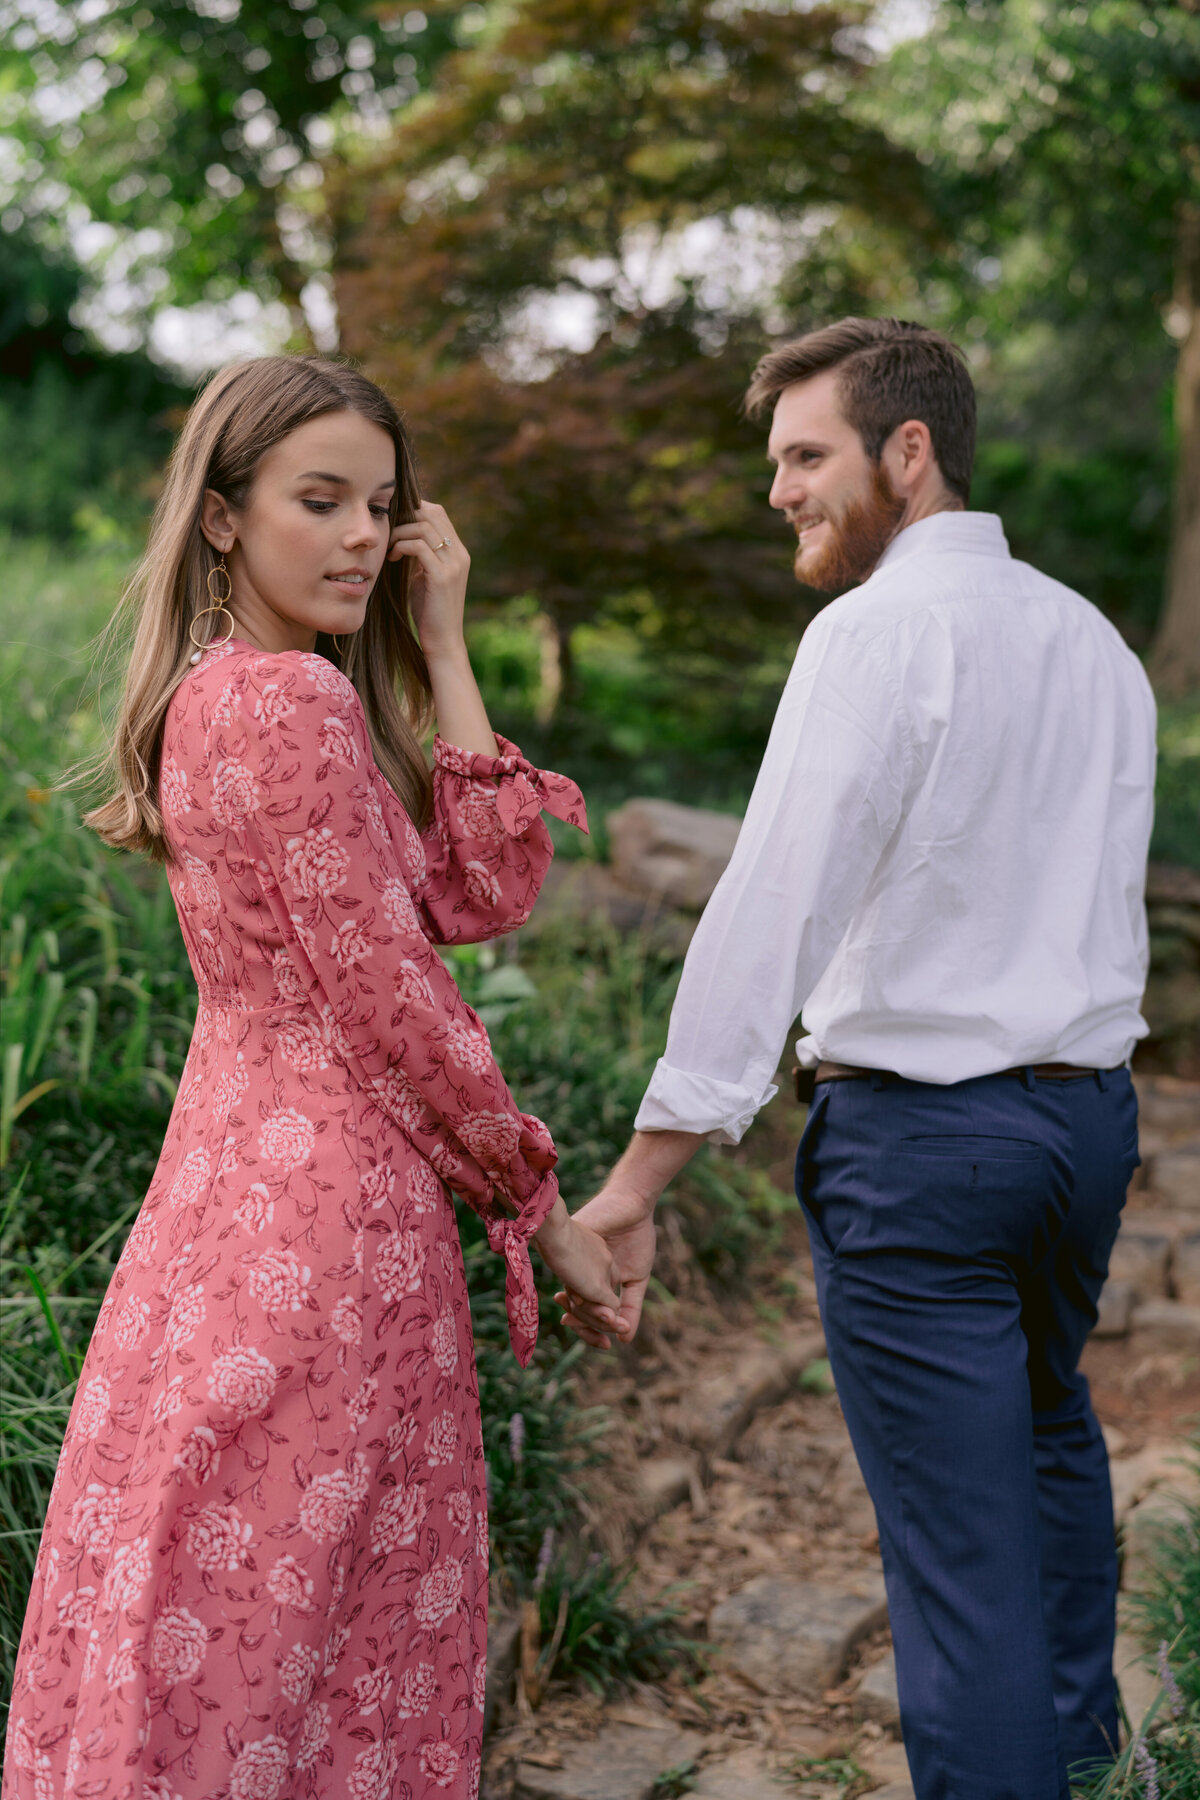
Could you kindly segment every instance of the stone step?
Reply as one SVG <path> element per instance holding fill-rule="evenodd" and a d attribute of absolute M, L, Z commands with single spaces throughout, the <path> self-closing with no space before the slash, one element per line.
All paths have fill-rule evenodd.
<path fill-rule="evenodd" d="M 1122 1702 L 1131 1725 L 1137 1729 L 1159 1694 L 1159 1683 L 1156 1674 L 1147 1666 L 1141 1646 L 1136 1638 L 1126 1632 L 1118 1632 L 1114 1647 L 1114 1669 Z M 1152 1725 L 1162 1725 L 1170 1715 L 1161 1706 Z"/>
<path fill-rule="evenodd" d="M 1185 1212 L 1194 1217 L 1200 1216 L 1200 1143 L 1190 1143 L 1159 1152 L 1149 1161 L 1147 1184 L 1164 1208 Z"/>
<path fill-rule="evenodd" d="M 1200 1305 L 1200 1225 L 1177 1238 L 1173 1248 L 1171 1270 L 1171 1286 L 1176 1299 L 1190 1305 Z"/>
<path fill-rule="evenodd" d="M 891 1649 L 884 1657 L 867 1670 L 854 1694 L 852 1704 L 856 1716 L 879 1724 L 890 1731 L 899 1733 L 900 1721 L 895 1656 Z"/>
<path fill-rule="evenodd" d="M 1200 1306 L 1169 1299 L 1147 1300 L 1133 1308 L 1130 1322 L 1136 1345 L 1147 1350 L 1178 1350 L 1200 1354 Z"/>
<path fill-rule="evenodd" d="M 1126 1284 L 1139 1302 L 1168 1295 L 1168 1273 L 1177 1232 L 1173 1233 L 1151 1215 L 1126 1215 L 1123 1220 L 1109 1260 L 1108 1286 L 1115 1282 Z"/>
<path fill-rule="evenodd" d="M 1090 1336 L 1100 1339 L 1124 1338 L 1128 1335 L 1137 1298 L 1134 1288 L 1129 1281 L 1111 1278 L 1106 1281 L 1099 1297 L 1097 1319 Z"/>
<path fill-rule="evenodd" d="M 1193 1516 L 1193 1509 L 1200 1504 L 1200 1476 L 1180 1470 L 1170 1483 L 1157 1487 L 1136 1504 L 1125 1517 L 1121 1534 L 1121 1586 L 1127 1592 L 1136 1592 L 1144 1587 L 1154 1571 L 1163 1541 L 1173 1536 L 1179 1525 L 1188 1526 Z"/>
<path fill-rule="evenodd" d="M 758 1345 L 746 1352 L 733 1369 L 698 1382 L 679 1418 L 679 1434 L 708 1460 L 727 1456 L 759 1411 L 782 1400 L 808 1365 L 824 1356 L 824 1336 L 819 1330 L 808 1330 L 787 1336 L 775 1346 Z"/>
<path fill-rule="evenodd" d="M 564 1744 L 560 1768 L 548 1768 L 526 1760 L 517 1767 L 512 1800 L 651 1800 L 663 1774 L 692 1764 L 703 1748 L 703 1737 L 667 1724 L 657 1727 L 615 1723 L 606 1725 L 595 1738 L 583 1743 Z"/>
<path fill-rule="evenodd" d="M 764 1693 L 786 1693 L 817 1700 L 841 1679 L 853 1649 L 866 1636 L 888 1620 L 883 1579 L 867 1575 L 848 1589 L 761 1575 L 714 1608 L 709 1618 L 709 1638 L 722 1649 L 728 1663 Z"/>
<path fill-rule="evenodd" d="M 1118 1524 L 1122 1523 L 1134 1506 L 1155 1490 L 1165 1488 L 1178 1490 L 1189 1483 L 1193 1465 L 1187 1458 L 1185 1445 L 1180 1440 L 1154 1440 L 1131 1456 L 1111 1458 L 1110 1465 L 1114 1512 Z"/>
<path fill-rule="evenodd" d="M 520 1616 L 492 1606 L 488 1619 L 487 1666 L 483 1726 L 484 1739 L 489 1736 L 497 1702 L 510 1698 L 516 1669 L 521 1627 Z"/>
<path fill-rule="evenodd" d="M 795 1800 L 796 1791 L 793 1784 L 774 1774 L 758 1751 L 747 1750 L 705 1765 L 697 1772 L 695 1787 L 688 1790 L 688 1800 Z"/>

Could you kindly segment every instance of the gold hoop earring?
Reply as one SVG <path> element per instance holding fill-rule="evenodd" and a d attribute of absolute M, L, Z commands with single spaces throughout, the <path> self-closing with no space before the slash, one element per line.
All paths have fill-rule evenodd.
<path fill-rule="evenodd" d="M 232 582 L 222 553 L 217 564 L 207 572 L 206 585 L 211 604 L 196 615 L 189 626 L 189 639 L 196 647 L 189 660 L 193 666 L 199 663 L 206 649 L 223 645 L 232 639 L 237 624 L 227 605 L 232 595 Z M 202 618 L 213 612 L 226 614 L 230 627 L 223 637 L 202 642 L 195 637 L 195 627 Z M 219 594 L 214 587 L 214 577 L 222 578 L 225 592 Z"/>

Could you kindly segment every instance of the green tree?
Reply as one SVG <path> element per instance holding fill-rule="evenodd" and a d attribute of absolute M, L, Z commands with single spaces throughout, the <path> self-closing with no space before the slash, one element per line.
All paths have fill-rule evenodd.
<path fill-rule="evenodd" d="M 432 22 L 413 4 L 380 5 L 378 0 L 61 0 L 0 0 L 0 126 L 16 153 L 16 169 L 0 226 L 10 231 L 25 221 L 60 249 L 66 228 L 91 221 L 116 229 L 119 251 L 142 276 L 147 305 L 225 295 L 241 286 L 294 296 L 326 255 L 319 159 L 333 141 L 332 117 L 352 132 L 377 133 L 417 93 L 461 26 L 460 9 L 442 10 Z"/>
<path fill-rule="evenodd" d="M 81 533 L 94 539 L 135 525 L 146 510 L 171 442 L 171 428 L 190 395 L 140 353 L 109 356 L 96 351 L 73 325 L 71 315 L 81 292 L 81 273 L 71 261 L 46 250 L 26 229 L 0 234 L 0 436 L 7 452 L 0 458 L 0 529 L 44 535 L 60 543 Z"/>
<path fill-rule="evenodd" d="M 475 44 L 444 62 L 427 101 L 400 119 L 389 145 L 338 183 L 336 287 L 346 347 L 392 386 L 411 411 L 431 488 L 450 497 L 480 557 L 485 592 L 533 594 L 556 625 L 569 691 L 571 631 L 603 611 L 636 617 L 676 642 L 738 658 L 772 619 L 794 634 L 800 617 L 783 534 L 766 512 L 761 432 L 741 422 L 737 401 L 764 339 L 778 268 L 802 253 L 819 208 L 888 214 L 923 239 L 937 235 L 919 160 L 855 117 L 847 101 L 869 72 L 868 6 L 714 8 L 700 0 L 526 1 L 493 15 Z M 590 347 L 538 356 L 536 322 L 548 306 L 573 307 Z M 708 265 L 686 270 L 699 234 L 708 233 Z"/>
<path fill-rule="evenodd" d="M 1195 0 L 1104 0 L 1082 7 L 1041 0 L 943 0 L 929 33 L 895 52 L 872 93 L 868 114 L 925 158 L 956 250 L 950 265 L 925 269 L 924 296 L 981 352 L 979 372 L 992 443 L 983 445 L 982 472 L 993 493 L 1037 515 L 1037 529 L 1053 550 L 1073 513 L 1077 560 L 1101 589 L 1122 561 L 1169 568 L 1150 665 L 1163 692 L 1200 687 L 1200 8 Z M 1130 620 L 1135 637 L 1154 622 L 1145 604 Z M 1103 568 L 1086 544 L 1089 513 Z"/>

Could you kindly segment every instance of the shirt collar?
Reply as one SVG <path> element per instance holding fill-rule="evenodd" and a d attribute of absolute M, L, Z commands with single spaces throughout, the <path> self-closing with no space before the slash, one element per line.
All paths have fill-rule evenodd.
<path fill-rule="evenodd" d="M 984 555 L 1008 559 L 1011 555 L 1000 518 L 990 512 L 948 511 L 934 514 L 902 529 L 888 546 L 876 566 L 876 572 L 918 554 L 949 553 Z"/>

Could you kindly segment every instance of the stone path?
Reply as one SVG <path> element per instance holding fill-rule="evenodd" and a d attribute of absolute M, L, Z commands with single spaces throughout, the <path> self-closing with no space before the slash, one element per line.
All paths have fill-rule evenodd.
<path fill-rule="evenodd" d="M 628 1473 L 623 1499 L 597 1527 L 612 1548 L 633 1549 L 647 1593 L 678 1583 L 688 1625 L 712 1645 L 713 1669 L 693 1690 L 673 1681 L 606 1708 L 554 1689 L 539 1713 L 512 1706 L 516 1636 L 495 1620 L 489 1700 L 502 1693 L 502 1723 L 488 1753 L 484 1800 L 654 1800 L 682 1791 L 702 1800 L 766 1800 L 837 1792 L 818 1778 L 822 1760 L 851 1755 L 872 1783 L 873 1800 L 910 1800 L 873 1516 L 833 1393 L 822 1391 L 822 1344 L 808 1271 L 796 1267 L 788 1329 L 776 1328 L 767 1344 L 709 1318 L 674 1342 L 660 1325 L 649 1374 L 629 1360 L 595 1396 L 614 1408 L 618 1457 Z M 1144 1156 L 1115 1253 L 1109 1293 L 1094 1350 L 1116 1407 L 1120 1380 L 1184 1378 L 1200 1347 L 1200 1292 L 1195 1285 L 1200 1226 L 1200 1086 L 1160 1079 L 1141 1083 Z M 1166 1430 L 1147 1436 L 1124 1423 L 1109 1425 L 1115 1503 L 1123 1546 L 1123 1589 L 1131 1593 L 1144 1577 L 1156 1535 L 1200 1485 L 1179 1459 L 1183 1441 Z M 1117 1670 L 1130 1717 L 1140 1718 L 1156 1692 L 1132 1635 L 1118 1643 Z"/>

